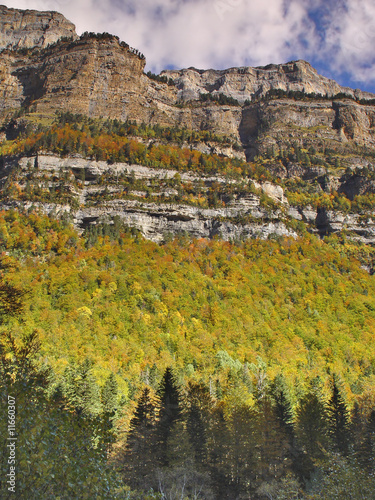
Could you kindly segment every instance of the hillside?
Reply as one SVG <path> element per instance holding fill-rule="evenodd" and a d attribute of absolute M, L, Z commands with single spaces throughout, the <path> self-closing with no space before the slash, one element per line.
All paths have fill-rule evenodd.
<path fill-rule="evenodd" d="M 22 11 L 0 6 L 0 314 L 0 395 L 9 415 L 16 404 L 18 499 L 62 498 L 226 500 L 369 498 L 375 497 L 373 474 L 375 414 L 375 355 L 372 348 L 375 334 L 375 135 L 375 95 L 337 85 L 302 60 L 256 68 L 165 70 L 159 76 L 145 71 L 145 55 L 109 33 L 76 35 L 74 25 L 57 12 Z M 5 419 L 0 421 L 1 471 L 10 472 L 6 447 L 10 430 Z M 3 475 L 0 479 L 1 498 L 13 498 Z"/>

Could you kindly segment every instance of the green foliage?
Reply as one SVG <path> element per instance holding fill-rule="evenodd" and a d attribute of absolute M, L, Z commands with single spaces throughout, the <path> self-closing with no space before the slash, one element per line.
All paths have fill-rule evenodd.
<path fill-rule="evenodd" d="M 155 365 L 162 372 L 168 364 L 177 367 L 183 379 L 197 372 L 208 383 L 209 378 L 219 379 L 220 388 L 226 387 L 228 374 L 242 377 L 246 363 L 255 363 L 259 356 L 270 364 L 267 369 L 271 378 L 283 371 L 288 387 L 293 387 L 295 376 L 305 385 L 310 377 L 320 375 L 324 378 L 332 365 L 342 377 L 350 394 L 350 387 L 358 381 L 372 376 L 375 363 L 369 340 L 374 333 L 374 281 L 335 239 L 328 245 L 309 236 L 296 240 L 260 241 L 252 240 L 236 245 L 227 242 L 179 239 L 160 246 L 119 229 L 113 237 L 99 235 L 89 244 L 81 237 L 67 224 L 33 213 L 26 216 L 13 211 L 0 215 L 0 250 L 8 253 L 6 260 L 12 265 L 6 273 L 6 282 L 19 289 L 21 285 L 31 290 L 26 298 L 23 316 L 25 325 L 15 321 L 10 326 L 18 335 L 37 327 L 43 341 L 42 350 L 60 374 L 70 365 L 78 367 L 87 357 L 99 365 L 106 379 L 112 370 L 124 379 L 119 392 L 126 393 L 125 386 L 138 385 L 141 373 Z M 256 374 L 250 372 L 248 386 L 257 385 Z"/>
<path fill-rule="evenodd" d="M 218 103 L 216 104 L 223 105 L 240 106 L 240 103 L 234 98 L 230 96 L 226 96 L 226 95 L 222 93 L 214 94 L 207 92 L 209 93 L 201 93 L 200 96 L 200 101 L 205 102 L 209 102 L 207 101 Z"/>
<path fill-rule="evenodd" d="M 299 498 L 302 487 L 311 495 L 317 494 L 312 485 L 317 474 L 329 477 L 342 487 L 351 475 L 351 456 L 364 455 L 360 465 L 368 472 L 373 464 L 374 354 L 371 348 L 375 322 L 374 283 L 371 275 L 362 270 L 344 243 L 332 238 L 326 243 L 313 237 L 232 243 L 181 238 L 159 246 L 129 233 L 119 223 L 110 235 L 103 230 L 90 245 L 67 224 L 36 213 L 24 214 L 15 211 L 0 213 L 0 248 L 3 253 L 2 280 L 12 290 L 30 290 L 20 298 L 23 319 L 6 314 L 2 326 L 4 337 L 2 388 L 4 398 L 8 391 L 17 392 L 20 406 L 20 439 L 28 440 L 34 455 L 42 458 L 28 465 L 26 454 L 22 461 L 22 488 L 33 482 L 36 494 L 61 495 L 62 474 L 70 481 L 65 498 L 72 497 L 75 484 L 85 484 L 88 497 L 109 498 L 142 498 L 181 494 L 184 483 L 187 498 L 221 498 L 245 495 L 261 499 L 266 496 Z M 350 458 L 337 476 L 330 476 L 330 450 Z M 359 418 L 351 417 L 359 447 L 350 437 L 348 406 L 357 402 Z M 119 435 L 114 431 L 120 424 L 122 441 L 116 443 L 116 457 L 108 464 L 108 454 Z M 28 339 L 37 329 L 40 342 L 39 352 Z M 330 372 L 339 374 L 343 385 L 331 384 Z M 113 464 L 120 469 L 127 486 L 118 482 Z M 36 363 L 51 365 L 53 371 L 45 372 Z M 140 393 L 133 415 L 131 400 Z M 371 484 L 366 482 L 364 491 L 371 491 Z"/>
<path fill-rule="evenodd" d="M 349 413 L 346 405 L 344 401 L 338 385 L 338 381 L 335 376 L 332 381 L 332 395 L 328 403 L 327 408 L 328 419 L 330 423 L 328 430 L 334 450 L 344 456 L 348 454 L 349 446 Z"/>
<path fill-rule="evenodd" d="M 118 385 L 115 375 L 111 372 L 102 389 L 101 394 L 101 400 L 103 411 L 110 414 L 114 414 L 118 407 L 118 398 L 119 394 Z"/>
<path fill-rule="evenodd" d="M 170 464 L 170 459 L 168 451 L 168 442 L 173 432 L 181 417 L 180 395 L 175 378 L 170 368 L 167 368 L 159 388 L 158 394 L 160 402 L 158 419 L 155 426 L 154 433 L 154 451 L 153 456 L 156 467 L 166 467 Z"/>
<path fill-rule="evenodd" d="M 340 92 L 334 95 L 330 96 L 327 94 L 322 94 L 314 92 L 310 93 L 302 91 L 294 91 L 290 90 L 288 91 L 281 89 L 277 88 L 273 88 L 266 92 L 264 96 L 259 97 L 254 95 L 251 100 L 253 102 L 274 100 L 275 99 L 282 99 L 307 100 L 319 101 L 324 100 L 331 100 L 333 101 L 338 100 L 349 99 L 355 101 L 360 104 L 365 105 L 375 105 L 375 99 L 359 99 L 350 94 L 344 92 Z M 248 101 L 247 104 L 251 104 Z"/>
<path fill-rule="evenodd" d="M 153 73 L 150 71 L 149 70 L 146 74 L 148 78 L 149 78 L 160 83 L 164 83 L 170 86 L 174 86 L 174 80 L 163 75 L 157 75 Z"/>
<path fill-rule="evenodd" d="M 317 473 L 313 481 L 305 498 L 308 500 L 321 500 L 366 499 L 374 498 L 375 494 L 375 482 L 373 473 L 371 474 L 364 470 L 354 461 L 345 459 L 337 455 L 332 455 L 327 465 L 324 469 Z"/>
<path fill-rule="evenodd" d="M 115 490 L 121 485 L 112 468 L 107 465 L 107 455 L 108 443 L 107 432 L 103 427 L 103 421 L 85 417 L 76 412 L 71 412 L 69 402 L 57 391 L 50 398 L 47 393 L 50 375 L 48 371 L 38 368 L 35 363 L 35 357 L 39 347 L 35 333 L 26 337 L 22 345 L 18 347 L 16 340 L 9 334 L 5 334 L 0 345 L 0 395 L 3 408 L 7 408 L 8 396 L 14 398 L 16 409 L 16 419 L 15 424 L 17 436 L 16 446 L 16 494 L 19 499 L 59 498 L 63 499 L 78 498 L 117 498 Z M 4 478 L 9 471 L 8 459 L 9 459 L 7 420 L 4 416 L 0 424 L 1 454 L 1 498 L 13 498 L 14 494 L 9 490 Z"/>

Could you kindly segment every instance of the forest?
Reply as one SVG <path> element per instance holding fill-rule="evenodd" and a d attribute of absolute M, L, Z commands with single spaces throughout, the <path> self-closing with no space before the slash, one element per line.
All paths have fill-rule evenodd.
<path fill-rule="evenodd" d="M 16 398 L 18 498 L 223 499 L 314 499 L 371 498 L 375 496 L 373 468 L 375 456 L 375 355 L 372 347 L 375 330 L 375 287 L 373 276 L 363 269 L 356 255 L 369 256 L 368 251 L 336 235 L 322 240 L 308 234 L 298 238 L 275 238 L 264 241 L 225 242 L 220 240 L 194 240 L 183 234 L 160 245 L 147 240 L 115 218 L 111 223 L 94 226 L 79 234 L 67 219 L 55 220 L 32 209 L 27 213 L 11 210 L 0 213 L 1 399 Z M 6 484 L 7 454 L 2 454 L 1 498 L 12 498 Z M 6 447 L 6 418 L 1 419 L 2 452 Z"/>
<path fill-rule="evenodd" d="M 346 168 L 346 155 L 354 152 L 339 153 L 323 144 L 320 148 L 312 145 L 302 146 L 294 141 L 280 148 L 272 147 L 251 162 L 235 157 L 230 158 L 222 155 L 203 153 L 197 148 L 198 144 L 217 145 L 230 148 L 234 151 L 241 151 L 242 147 L 231 137 L 219 136 L 207 130 L 195 131 L 184 128 L 171 127 L 108 119 L 95 119 L 76 114 L 59 112 L 54 118 L 52 126 L 36 124 L 31 121 L 19 125 L 15 120 L 11 120 L 6 130 L 7 135 L 13 138 L 0 143 L 0 166 L 8 157 L 30 156 L 51 152 L 62 157 L 77 154 L 83 157 L 112 164 L 120 162 L 192 173 L 201 176 L 220 175 L 227 181 L 222 193 L 219 184 L 213 186 L 207 196 L 202 196 L 201 190 L 179 185 L 179 202 L 182 198 L 185 203 L 205 207 L 216 206 L 219 199 L 224 200 L 233 194 L 230 183 L 234 181 L 239 184 L 242 193 L 253 193 L 252 180 L 262 182 L 269 181 L 282 187 L 290 206 L 322 208 L 348 213 L 371 214 L 375 196 L 371 187 L 351 199 L 342 191 L 322 189 L 328 174 L 338 175 L 341 182 L 356 178 L 371 182 L 375 177 L 374 169 L 370 166 L 359 169 Z M 55 201 L 74 203 L 73 198 L 66 189 L 41 194 L 40 186 L 33 190 L 31 183 L 29 192 L 18 193 L 21 187 L 9 177 L 2 195 L 34 201 L 51 201 L 51 195 Z M 326 173 L 315 180 L 287 176 L 281 179 L 278 172 L 290 164 L 297 164 L 307 169 L 311 167 L 322 167 Z M 358 154 L 372 161 L 373 155 L 371 150 L 358 150 Z M 264 204 L 274 208 L 270 199 L 263 199 Z"/>

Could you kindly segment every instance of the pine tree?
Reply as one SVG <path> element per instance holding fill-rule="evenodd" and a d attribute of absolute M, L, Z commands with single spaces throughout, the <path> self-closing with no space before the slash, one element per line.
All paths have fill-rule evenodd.
<path fill-rule="evenodd" d="M 350 432 L 351 440 L 351 444 L 353 455 L 359 464 L 365 465 L 364 455 L 363 451 L 366 431 L 367 418 L 365 409 L 357 400 L 354 404 L 351 414 Z"/>
<path fill-rule="evenodd" d="M 303 453 L 297 442 L 294 425 L 294 415 L 289 390 L 282 374 L 275 377 L 275 378 L 271 386 L 271 392 L 275 405 L 275 414 L 278 422 L 288 441 L 289 448 L 287 451 L 287 458 L 291 461 L 293 472 L 303 479 L 303 462 L 302 457 Z"/>
<path fill-rule="evenodd" d="M 368 420 L 366 424 L 365 431 L 364 440 L 362 448 L 362 461 L 369 472 L 373 472 L 375 469 L 375 410 L 372 410 L 369 416 Z"/>
<path fill-rule="evenodd" d="M 287 435 L 281 426 L 278 419 L 273 401 L 268 393 L 258 403 L 258 411 L 256 425 L 255 445 L 257 454 L 257 465 L 259 473 L 259 478 L 263 483 L 269 483 L 278 479 L 283 476 L 290 467 L 292 461 L 288 458 L 289 450 L 289 443 Z"/>
<path fill-rule="evenodd" d="M 281 426 L 287 434 L 289 439 L 292 440 L 294 436 L 294 430 L 293 423 L 294 417 L 288 388 L 287 388 L 285 380 L 282 375 L 278 375 L 274 380 L 271 388 L 271 392 L 273 399 L 275 403 L 275 414 Z"/>
<path fill-rule="evenodd" d="M 93 364 L 91 360 L 86 359 L 76 367 L 70 367 L 65 371 L 64 384 L 64 392 L 70 403 L 78 414 L 83 414 L 87 416 L 97 416 L 101 411 L 100 390 L 96 381 L 91 372 Z"/>
<path fill-rule="evenodd" d="M 181 416 L 180 395 L 171 369 L 167 368 L 158 390 L 158 394 L 160 402 L 159 417 L 155 427 L 154 455 L 155 465 L 161 467 L 165 467 L 169 465 L 168 454 L 168 440 L 172 432 L 173 426 L 180 420 Z"/>
<path fill-rule="evenodd" d="M 189 435 L 189 439 L 194 453 L 194 460 L 197 465 L 201 466 L 207 462 L 207 429 L 209 417 L 209 413 L 212 407 L 212 400 L 208 390 L 204 385 L 195 383 L 189 383 L 188 387 L 187 406 L 187 414 L 186 418 L 187 424 L 187 430 Z"/>
<path fill-rule="evenodd" d="M 139 489 L 147 489 L 152 486 L 153 482 L 154 459 L 153 454 L 153 433 L 157 415 L 156 402 L 152 395 L 149 387 L 145 387 L 140 396 L 133 416 L 130 422 L 130 429 L 127 438 L 126 447 L 120 459 L 125 480 L 132 488 Z"/>
<path fill-rule="evenodd" d="M 20 499 L 37 500 L 44 498 L 59 498 L 63 500 L 77 498 L 77 494 L 82 498 L 111 498 L 113 492 L 119 485 L 114 472 L 108 464 L 107 456 L 108 448 L 108 439 L 100 418 L 91 418 L 83 413 L 72 412 L 70 403 L 59 389 L 50 397 L 51 371 L 38 367 L 37 358 L 39 343 L 34 333 L 24 339 L 22 347 L 9 333 L 7 339 L 0 339 L 0 400 L 5 401 L 11 394 L 16 406 L 17 459 L 16 493 L 9 492 L 5 477 L 0 478 L 0 498 L 5 499 L 16 497 Z M 5 453 L 7 443 L 0 439 L 0 470 L 9 472 L 9 452 Z M 0 436 L 7 436 L 7 419 L 0 423 Z"/>
<path fill-rule="evenodd" d="M 102 389 L 101 394 L 102 407 L 104 412 L 109 413 L 113 413 L 116 411 L 118 404 L 118 386 L 117 381 L 115 375 L 111 373 L 105 383 Z"/>
<path fill-rule="evenodd" d="M 297 430 L 298 438 L 306 452 L 315 459 L 321 458 L 322 454 L 322 450 L 326 447 L 327 419 L 325 408 L 323 402 L 320 400 L 315 392 L 308 392 L 300 401 L 297 410 Z"/>
<path fill-rule="evenodd" d="M 257 439 L 256 438 L 256 412 L 243 403 L 234 407 L 227 419 L 226 424 L 228 431 L 228 442 L 229 446 L 226 460 L 227 468 L 231 478 L 230 488 L 237 498 L 241 498 L 242 495 L 250 496 L 251 491 L 253 491 L 256 478 L 257 457 L 256 452 Z"/>
<path fill-rule="evenodd" d="M 207 444 L 208 448 L 208 460 L 210 475 L 212 479 L 212 483 L 215 494 L 215 498 L 226 499 L 231 498 L 231 479 L 227 464 L 227 459 L 230 446 L 230 439 L 224 416 L 224 412 L 222 404 L 217 404 L 212 411 L 210 417 L 208 440 Z"/>
<path fill-rule="evenodd" d="M 333 450 L 340 453 L 344 456 L 348 455 L 349 447 L 349 413 L 338 386 L 338 381 L 337 377 L 333 377 L 332 386 L 332 395 L 327 405 L 328 427 L 328 432 Z"/>

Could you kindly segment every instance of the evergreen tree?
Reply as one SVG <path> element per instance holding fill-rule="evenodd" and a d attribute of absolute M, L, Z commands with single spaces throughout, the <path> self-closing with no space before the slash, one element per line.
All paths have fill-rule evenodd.
<path fill-rule="evenodd" d="M 209 427 L 210 431 L 208 435 L 208 459 L 209 469 L 213 487 L 215 494 L 215 498 L 228 499 L 232 498 L 231 495 L 231 479 L 227 464 L 227 459 L 229 451 L 230 439 L 224 416 L 224 412 L 222 404 L 217 404 L 213 409 L 211 413 Z"/>
<path fill-rule="evenodd" d="M 155 465 L 161 467 L 165 467 L 169 465 L 168 454 L 168 440 L 172 432 L 174 425 L 179 421 L 181 417 L 180 394 L 171 369 L 167 368 L 159 388 L 158 393 L 160 404 L 159 417 L 155 427 L 154 455 Z"/>
<path fill-rule="evenodd" d="M 285 432 L 282 428 L 278 420 L 273 400 L 267 393 L 258 403 L 258 411 L 256 423 L 256 432 L 255 436 L 256 444 L 257 462 L 258 474 L 260 485 L 279 480 L 286 472 L 290 468 L 291 462 L 289 456 L 289 441 Z"/>
<path fill-rule="evenodd" d="M 101 419 L 93 418 L 71 411 L 70 403 L 58 389 L 53 396 L 49 398 L 50 370 L 38 368 L 36 360 L 40 345 L 34 333 L 24 338 L 23 345 L 18 346 L 10 333 L 0 341 L 0 400 L 8 405 L 10 395 L 16 409 L 16 476 L 15 493 L 8 490 L 9 485 L 4 479 L 9 471 L 9 457 L 7 419 L 0 420 L 0 469 L 2 473 L 0 480 L 0 498 L 4 499 L 37 500 L 47 498 L 58 498 L 65 500 L 76 498 L 88 499 L 93 498 L 117 498 L 116 489 L 120 485 L 117 476 L 107 462 L 108 438 Z"/>
<path fill-rule="evenodd" d="M 83 414 L 87 416 L 97 416 L 101 411 L 101 405 L 100 390 L 96 381 L 91 372 L 93 364 L 91 360 L 86 359 L 76 367 L 70 367 L 65 371 L 64 384 L 64 392 L 70 403 L 78 414 Z"/>
<path fill-rule="evenodd" d="M 316 391 L 312 390 L 303 396 L 299 402 L 296 412 L 296 436 L 298 441 L 298 445 L 304 454 L 300 458 L 300 474 L 305 480 L 309 477 L 314 468 L 315 464 L 319 462 L 325 455 L 325 451 L 327 447 L 327 418 L 324 404 L 317 395 Z"/>
<path fill-rule="evenodd" d="M 249 496 L 254 491 L 255 487 L 257 460 L 256 447 L 258 443 L 256 437 L 256 412 L 241 402 L 233 408 L 226 422 L 228 442 L 228 448 L 226 460 L 226 466 L 231 479 L 230 484 L 230 489 L 235 498 L 241 498 L 241 495 Z"/>
<path fill-rule="evenodd" d="M 282 374 L 275 377 L 275 378 L 271 386 L 271 392 L 275 405 L 275 415 L 282 430 L 285 434 L 288 441 L 289 448 L 287 452 L 287 458 L 291 461 L 293 472 L 303 479 L 303 453 L 297 442 L 294 425 L 294 417 L 289 390 Z"/>
<path fill-rule="evenodd" d="M 367 417 L 365 409 L 362 404 L 357 401 L 355 401 L 351 414 L 350 432 L 351 438 L 351 444 L 353 456 L 359 464 L 365 465 L 364 455 L 363 451 L 366 431 Z"/>
<path fill-rule="evenodd" d="M 125 481 L 134 489 L 149 489 L 153 484 L 154 459 L 153 454 L 153 433 L 157 414 L 155 397 L 153 398 L 149 387 L 145 387 L 140 396 L 133 416 L 130 422 L 130 427 L 124 452 L 120 456 L 119 460 L 124 474 Z"/>
<path fill-rule="evenodd" d="M 284 378 L 282 375 L 278 375 L 274 380 L 271 386 L 271 394 L 275 403 L 275 414 L 281 426 L 287 434 L 291 442 L 294 436 L 294 430 L 293 423 L 294 417 L 289 392 Z"/>
<path fill-rule="evenodd" d="M 207 463 L 207 430 L 209 418 L 209 413 L 212 407 L 212 400 L 208 390 L 203 384 L 193 383 L 189 383 L 188 387 L 187 406 L 187 414 L 186 418 L 187 424 L 187 430 L 189 435 L 189 439 L 194 453 L 194 460 L 197 465 L 201 466 Z"/>
<path fill-rule="evenodd" d="M 297 410 L 297 434 L 300 442 L 308 455 L 317 460 L 321 458 L 324 449 L 327 443 L 327 439 L 326 435 L 327 431 L 327 418 L 324 405 L 315 392 L 308 392 L 300 401 Z"/>
<path fill-rule="evenodd" d="M 365 430 L 364 440 L 362 448 L 362 461 L 368 471 L 373 473 L 375 469 L 375 410 L 372 410 L 370 414 L 366 425 Z"/>
<path fill-rule="evenodd" d="M 107 413 L 114 413 L 118 406 L 118 386 L 117 381 L 115 375 L 111 373 L 105 383 L 102 389 L 101 394 L 101 399 L 103 411 Z"/>
<path fill-rule="evenodd" d="M 340 453 L 344 456 L 348 455 L 349 447 L 349 413 L 340 391 L 337 377 L 333 377 L 332 384 L 332 395 L 327 405 L 328 427 L 328 432 L 333 450 Z"/>

